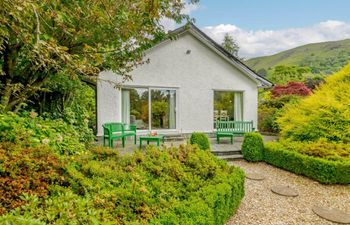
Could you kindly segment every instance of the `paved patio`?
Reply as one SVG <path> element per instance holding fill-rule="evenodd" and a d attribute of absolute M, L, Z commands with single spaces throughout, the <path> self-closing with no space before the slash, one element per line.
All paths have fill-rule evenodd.
<path fill-rule="evenodd" d="M 220 144 L 217 144 L 215 138 L 211 138 L 209 139 L 211 143 L 212 151 L 212 152 L 221 154 L 219 153 L 232 152 L 240 152 L 243 139 L 242 137 L 236 137 L 233 144 L 231 144 L 229 138 L 220 140 Z M 126 140 L 126 144 L 124 148 L 122 146 L 121 140 L 115 140 L 113 144 L 113 148 L 118 149 L 123 154 L 132 154 L 135 150 L 139 149 L 139 137 L 137 137 L 137 142 L 135 146 L 134 141 L 132 137 L 128 137 Z M 185 144 L 190 141 L 188 137 L 179 136 L 175 136 L 175 137 L 170 136 L 165 139 L 164 145 L 168 147 L 173 146 L 178 146 L 182 144 Z M 274 136 L 262 136 L 264 137 L 264 141 L 268 141 L 275 140 L 278 138 Z M 142 143 L 142 148 L 145 149 L 146 145 L 146 141 Z M 98 144 L 102 145 L 103 143 L 101 139 L 99 139 Z M 156 145 L 156 142 L 150 142 L 150 145 Z"/>

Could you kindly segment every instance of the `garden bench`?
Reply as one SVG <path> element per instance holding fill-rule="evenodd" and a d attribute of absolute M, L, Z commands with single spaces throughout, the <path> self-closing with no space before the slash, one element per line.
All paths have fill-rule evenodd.
<path fill-rule="evenodd" d="M 125 138 L 129 136 L 134 136 L 134 144 L 136 144 L 136 125 L 125 124 L 116 122 L 112 122 L 114 123 L 107 123 L 103 124 L 103 144 L 105 147 L 105 142 L 107 138 L 109 145 L 109 147 L 113 148 L 113 140 L 116 139 L 122 139 L 122 146 L 125 147 Z"/>
<path fill-rule="evenodd" d="M 246 133 L 252 132 L 256 129 L 253 126 L 253 121 L 217 121 L 216 124 L 216 130 L 217 143 L 221 142 L 220 141 L 220 137 L 230 137 L 231 139 L 231 144 L 233 144 L 233 140 L 234 136 L 240 136 L 245 134 Z"/>

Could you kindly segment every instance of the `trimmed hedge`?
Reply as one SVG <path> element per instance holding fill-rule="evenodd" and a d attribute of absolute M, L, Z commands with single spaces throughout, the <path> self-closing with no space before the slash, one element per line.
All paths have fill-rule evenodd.
<path fill-rule="evenodd" d="M 209 140 L 207 135 L 203 133 L 197 132 L 193 132 L 190 138 L 190 144 L 197 144 L 200 149 L 205 150 L 210 150 L 211 148 Z"/>
<path fill-rule="evenodd" d="M 241 169 L 233 168 L 231 173 L 225 176 L 221 176 L 218 180 L 220 183 L 213 185 L 209 185 L 197 191 L 195 195 L 188 200 L 179 202 L 167 212 L 161 215 L 149 223 L 152 224 L 173 225 L 178 224 L 194 224 L 192 225 L 203 224 L 210 225 L 225 224 L 237 209 L 244 195 L 244 173 Z"/>
<path fill-rule="evenodd" d="M 285 150 L 281 144 L 277 143 L 267 143 L 265 146 L 264 156 L 264 160 L 268 163 L 280 168 L 287 170 L 300 175 L 303 175 L 316 180 L 322 183 L 329 184 L 333 184 L 337 183 L 342 184 L 350 184 L 350 160 L 342 161 L 333 161 L 325 159 L 313 157 L 289 150 Z"/>
<path fill-rule="evenodd" d="M 263 160 L 263 156 L 264 146 L 262 135 L 256 132 L 252 132 L 244 135 L 244 141 L 243 141 L 241 150 L 244 158 L 245 159 L 248 161 L 254 162 Z"/>

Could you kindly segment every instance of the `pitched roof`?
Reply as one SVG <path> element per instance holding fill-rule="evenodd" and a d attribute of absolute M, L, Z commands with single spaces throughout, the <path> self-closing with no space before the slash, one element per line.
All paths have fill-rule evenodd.
<path fill-rule="evenodd" d="M 230 53 L 221 46 L 202 31 L 192 23 L 189 23 L 185 25 L 170 32 L 169 31 L 169 36 L 178 35 L 187 32 L 189 32 L 195 36 L 201 41 L 209 47 L 224 57 L 243 73 L 249 77 L 257 81 L 259 85 L 260 86 L 265 87 L 269 87 L 273 86 L 273 83 L 265 78 L 256 73 L 255 71 L 250 68 L 236 57 Z"/>

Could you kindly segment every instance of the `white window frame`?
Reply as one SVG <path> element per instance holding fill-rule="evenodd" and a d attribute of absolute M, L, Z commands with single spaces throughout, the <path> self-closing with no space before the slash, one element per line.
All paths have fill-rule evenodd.
<path fill-rule="evenodd" d="M 142 134 L 143 133 L 149 133 L 147 132 L 154 131 L 163 133 L 167 133 L 178 132 L 179 130 L 179 124 L 180 117 L 179 112 L 179 88 L 177 87 L 165 87 L 145 86 L 131 86 L 127 85 L 129 86 L 125 86 L 120 89 L 121 94 L 123 89 L 136 89 L 138 88 L 143 89 L 147 89 L 148 91 L 148 114 L 149 112 L 148 119 L 148 129 L 146 130 L 138 130 L 136 131 Z M 151 94 L 152 90 L 168 90 L 175 91 L 176 100 L 175 103 L 176 104 L 175 109 L 176 117 L 175 115 L 176 120 L 175 125 L 175 129 L 152 129 L 152 120 L 151 99 Z M 120 115 L 122 119 L 122 104 L 119 104 L 120 108 Z M 122 98 L 120 93 L 120 103 Z"/>

